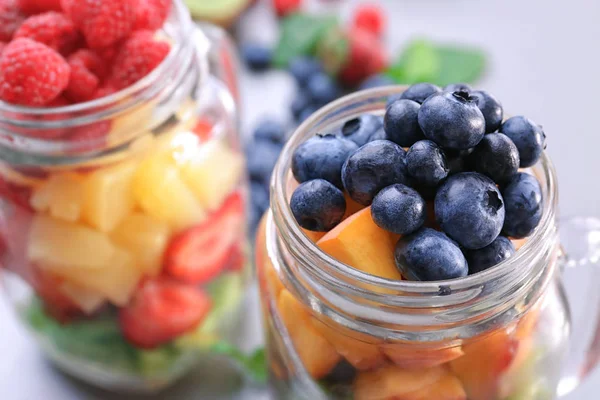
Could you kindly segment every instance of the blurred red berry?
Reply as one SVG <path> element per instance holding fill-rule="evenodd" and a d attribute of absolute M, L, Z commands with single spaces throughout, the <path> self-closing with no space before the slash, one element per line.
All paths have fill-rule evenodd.
<path fill-rule="evenodd" d="M 162 27 L 170 12 L 172 3 L 172 0 L 138 0 L 135 11 L 136 15 L 134 30 L 156 30 Z"/>
<path fill-rule="evenodd" d="M 353 28 L 363 29 L 379 37 L 383 34 L 385 28 L 386 22 L 384 13 L 380 6 L 373 4 L 364 4 L 358 6 L 355 11 L 353 19 Z"/>
<path fill-rule="evenodd" d="M 289 14 L 297 11 L 301 8 L 302 0 L 273 0 L 273 6 L 277 15 L 280 17 L 283 17 Z"/>
<path fill-rule="evenodd" d="M 37 14 L 49 11 L 61 11 L 60 0 L 16 0 L 18 6 L 21 11 L 28 15 Z"/>
<path fill-rule="evenodd" d="M 69 63 L 71 70 L 69 83 L 65 91 L 65 96 L 74 103 L 84 102 L 92 99 L 100 82 L 97 76 L 96 76 L 88 69 L 84 63 L 76 59 L 77 60 L 70 60 Z"/>
<path fill-rule="evenodd" d="M 349 45 L 350 47 L 347 59 L 339 75 L 342 82 L 350 86 L 358 84 L 368 77 L 378 73 L 385 69 L 387 62 L 387 56 L 381 42 L 371 33 L 367 31 L 359 29 L 353 29 L 348 33 Z"/>
<path fill-rule="evenodd" d="M 8 42 L 12 39 L 14 34 L 25 19 L 27 18 L 18 8 L 15 0 L 0 0 L 0 41 Z"/>
<path fill-rule="evenodd" d="M 75 52 L 68 57 L 67 61 L 71 63 L 76 61 L 81 63 L 91 72 L 97 77 L 101 80 L 105 78 L 107 74 L 107 69 L 108 67 L 103 59 L 95 52 L 88 49 L 80 49 Z"/>
<path fill-rule="evenodd" d="M 40 43 L 47 45 L 65 56 L 70 53 L 78 47 L 81 41 L 81 37 L 79 32 L 73 22 L 64 14 L 57 12 L 52 11 L 32 16 L 26 19 L 15 33 L 13 38 L 28 38 Z"/>

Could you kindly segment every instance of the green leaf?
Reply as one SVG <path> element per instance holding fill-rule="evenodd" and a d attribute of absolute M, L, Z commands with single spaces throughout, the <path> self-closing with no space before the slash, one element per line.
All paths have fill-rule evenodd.
<path fill-rule="evenodd" d="M 259 383 L 265 383 L 267 379 L 267 369 L 265 352 L 262 348 L 255 350 L 252 354 L 247 355 L 238 348 L 226 342 L 221 341 L 214 344 L 210 350 L 215 353 L 228 357 L 239 364 L 252 379 Z"/>
<path fill-rule="evenodd" d="M 440 45 L 424 39 L 418 39 L 411 42 L 401 54 L 399 58 L 387 69 L 386 74 L 399 83 L 411 84 L 419 82 L 429 82 L 443 86 L 450 83 L 461 82 L 472 83 L 479 79 L 484 72 L 486 59 L 485 54 L 479 49 L 453 45 Z"/>
<path fill-rule="evenodd" d="M 314 54 L 317 44 L 322 36 L 330 29 L 338 24 L 336 17 L 299 13 L 295 13 L 285 18 L 281 24 L 281 33 L 279 41 L 274 54 L 274 64 L 278 67 L 282 68 L 286 67 L 293 58 L 304 55 L 310 55 Z"/>

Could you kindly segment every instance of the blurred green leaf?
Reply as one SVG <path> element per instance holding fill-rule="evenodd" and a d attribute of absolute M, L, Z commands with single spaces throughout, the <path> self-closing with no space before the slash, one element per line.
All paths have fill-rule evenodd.
<path fill-rule="evenodd" d="M 267 369 L 265 352 L 263 348 L 258 349 L 248 356 L 238 348 L 226 342 L 217 342 L 211 347 L 211 351 L 218 354 L 228 357 L 238 363 L 250 377 L 259 383 L 265 383 L 267 379 Z"/>
<path fill-rule="evenodd" d="M 337 18 L 330 16 L 322 16 L 310 14 L 296 13 L 285 18 L 281 24 L 281 33 L 279 41 L 274 54 L 274 64 L 278 67 L 282 68 L 286 67 L 293 58 L 304 55 L 310 55 L 314 54 L 317 44 L 322 36 L 326 34 L 328 30 L 338 25 Z"/>
<path fill-rule="evenodd" d="M 411 42 L 392 65 L 387 69 L 386 74 L 399 83 L 411 84 L 419 82 L 429 82 L 443 86 L 450 83 L 461 82 L 472 83 L 481 77 L 485 69 L 486 58 L 484 53 L 480 49 L 453 45 L 439 45 L 425 39 L 418 39 Z"/>

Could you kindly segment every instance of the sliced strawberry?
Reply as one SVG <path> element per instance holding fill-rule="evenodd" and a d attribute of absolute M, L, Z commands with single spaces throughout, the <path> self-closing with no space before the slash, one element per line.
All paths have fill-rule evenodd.
<path fill-rule="evenodd" d="M 213 214 L 204 222 L 181 232 L 172 239 L 165 253 L 165 272 L 175 278 L 192 283 L 205 283 L 217 277 L 226 266 L 231 248 L 239 236 L 240 227 L 243 223 L 245 202 L 241 193 L 237 192 L 228 197 L 220 209 Z"/>
<path fill-rule="evenodd" d="M 130 305 L 120 310 L 119 317 L 121 329 L 126 339 L 137 347 L 150 349 L 170 341 L 179 336 L 193 329 L 201 323 L 211 309 L 211 300 L 201 289 L 163 277 L 145 281 L 137 291 Z"/>
<path fill-rule="evenodd" d="M 247 259 L 246 260 L 246 255 L 243 249 L 243 246 L 239 244 L 236 244 L 230 248 L 228 260 L 226 264 L 226 269 L 229 271 L 235 271 L 233 272 L 241 271 L 245 267 Z"/>

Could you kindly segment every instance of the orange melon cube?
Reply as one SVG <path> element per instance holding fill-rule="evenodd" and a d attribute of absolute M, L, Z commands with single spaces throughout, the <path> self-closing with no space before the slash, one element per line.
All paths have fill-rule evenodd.
<path fill-rule="evenodd" d="M 30 203 L 36 211 L 48 212 L 52 216 L 56 218 L 71 222 L 75 222 L 80 218 L 84 201 L 82 188 L 83 178 L 77 174 L 71 173 L 59 173 L 53 175 L 42 185 L 33 192 Z"/>
<path fill-rule="evenodd" d="M 467 400 L 466 393 L 459 379 L 450 373 L 446 373 L 442 378 L 432 385 L 405 396 L 398 397 L 398 399 L 407 400 Z"/>
<path fill-rule="evenodd" d="M 407 345 L 395 344 L 386 344 L 381 346 L 383 353 L 395 364 L 403 368 L 417 368 L 432 367 L 444 364 L 448 362 L 457 359 L 465 354 L 460 347 L 456 347 L 441 349 L 419 349 L 411 348 Z"/>
<path fill-rule="evenodd" d="M 325 253 L 352 267 L 372 275 L 384 278 L 399 280 L 401 276 L 394 259 L 394 252 L 397 236 L 390 233 L 377 226 L 372 219 L 370 206 L 356 213 L 345 220 L 319 240 L 317 244 Z"/>
<path fill-rule="evenodd" d="M 354 392 L 354 400 L 393 400 L 410 399 L 409 395 L 418 391 L 424 388 L 429 388 L 445 376 L 447 372 L 443 367 L 408 369 L 404 369 L 390 364 L 372 371 L 363 371 L 359 372 L 353 384 Z"/>

